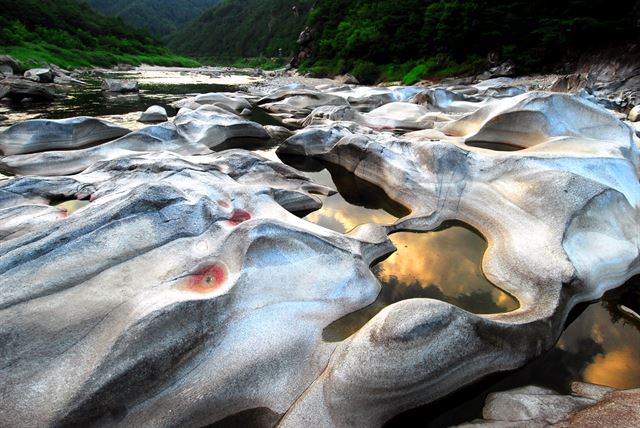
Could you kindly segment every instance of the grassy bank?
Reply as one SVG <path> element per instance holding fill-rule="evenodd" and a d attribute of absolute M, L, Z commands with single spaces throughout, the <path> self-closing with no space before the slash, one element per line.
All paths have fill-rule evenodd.
<path fill-rule="evenodd" d="M 124 64 L 139 65 L 143 63 L 166 66 L 195 67 L 200 65 L 198 61 L 172 54 L 164 50 L 142 54 L 131 54 L 114 52 L 103 50 L 88 50 L 69 48 L 64 48 L 44 42 L 36 43 L 26 42 L 21 45 L 0 47 L 0 54 L 9 55 L 21 63 L 25 68 L 38 66 L 44 64 L 54 64 L 64 68 L 71 69 L 94 66 L 107 67 L 117 64 Z"/>
<path fill-rule="evenodd" d="M 0 0 L 0 53 L 10 55 L 27 66 L 45 63 L 54 64 L 66 68 L 73 68 L 93 66 L 107 66 L 123 63 L 135 65 L 145 63 L 160 65 L 193 67 L 199 65 L 197 61 L 173 54 L 148 34 L 127 26 L 118 18 L 111 18 L 100 15 L 88 7 L 85 3 L 74 0 L 23 0 L 19 2 L 12 0 Z"/>

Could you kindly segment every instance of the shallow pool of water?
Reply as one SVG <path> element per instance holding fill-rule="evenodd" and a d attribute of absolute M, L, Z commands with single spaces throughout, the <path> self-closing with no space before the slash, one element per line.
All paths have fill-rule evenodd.
<path fill-rule="evenodd" d="M 447 302 L 473 313 L 484 314 L 513 311 L 519 306 L 516 300 L 496 287 L 486 279 L 481 269 L 481 261 L 487 246 L 485 240 L 474 231 L 461 225 L 451 225 L 437 231 L 422 233 L 403 232 L 390 235 L 391 239 L 397 247 L 397 251 L 372 269 L 382 286 L 381 292 L 374 303 L 335 322 L 326 328 L 323 335 L 324 339 L 330 341 L 342 340 L 354 333 L 384 308 L 399 301 L 414 298 L 431 298 Z"/>

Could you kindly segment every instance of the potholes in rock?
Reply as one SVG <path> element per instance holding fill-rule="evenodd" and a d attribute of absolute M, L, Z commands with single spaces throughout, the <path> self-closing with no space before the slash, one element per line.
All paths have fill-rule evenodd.
<path fill-rule="evenodd" d="M 526 149 L 526 147 L 524 147 L 512 144 L 492 142 L 476 141 L 468 141 L 464 144 L 471 147 L 486 149 L 496 151 L 509 152 L 518 151 Z"/>
<path fill-rule="evenodd" d="M 505 312 L 517 309 L 518 305 L 516 300 L 496 287 L 487 280 L 481 270 L 481 261 L 487 245 L 484 239 L 474 231 L 457 223 L 452 223 L 436 231 L 424 233 L 402 232 L 389 236 L 399 250 L 371 269 L 383 286 L 376 301 L 371 305 L 344 317 L 325 328 L 323 338 L 327 341 L 341 341 L 353 334 L 385 307 L 399 301 L 414 298 L 431 298 L 447 302 L 473 313 L 482 314 Z"/>

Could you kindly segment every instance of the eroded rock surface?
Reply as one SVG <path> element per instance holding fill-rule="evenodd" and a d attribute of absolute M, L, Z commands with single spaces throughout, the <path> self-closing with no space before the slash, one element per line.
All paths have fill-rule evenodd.
<path fill-rule="evenodd" d="M 0 181 L 0 366 L 0 420 L 12 426 L 29 419 L 35 425 L 128 426 L 202 426 L 241 417 L 283 427 L 342 427 L 379 426 L 399 412 L 437 400 L 491 373 L 519 368 L 554 345 L 573 306 L 598 298 L 640 272 L 640 164 L 637 139 L 630 128 L 611 113 L 583 97 L 526 90 L 512 79 L 502 78 L 472 86 L 461 81 L 439 89 L 289 86 L 258 97 L 208 94 L 183 101 L 175 121 L 152 126 L 93 147 L 66 151 L 38 145 L 38 152 L 3 156 L 0 171 L 24 176 Z M 394 250 L 388 235 L 400 231 L 432 231 L 448 221 L 462 221 L 479 231 L 489 243 L 481 268 L 492 283 L 518 300 L 520 308 L 509 313 L 476 315 L 444 302 L 428 299 L 406 299 L 383 309 L 353 335 L 339 342 L 325 342 L 321 332 L 335 321 L 374 302 L 381 288 L 369 265 Z M 320 208 L 319 194 L 329 195 L 333 190 L 316 184 L 291 167 L 238 148 L 249 142 L 281 141 L 278 153 L 312 158 L 341 167 L 379 188 L 411 212 L 392 225 L 364 224 L 343 235 L 302 220 L 293 214 Z M 566 420 L 558 416 L 593 409 L 609 393 L 583 386 L 573 399 L 552 397 L 549 391 L 529 390 L 494 398 L 492 408 L 537 415 L 551 406 L 558 412 L 538 420 L 546 425 Z M 302 129 L 294 132 L 281 127 L 264 127 L 237 115 L 255 104 Z M 75 214 L 52 205 L 68 198 L 91 201 Z M 533 406 L 520 397 L 545 396 Z M 505 144 L 519 151 L 500 151 Z"/>
<path fill-rule="evenodd" d="M 76 117 L 76 118 L 56 120 L 35 119 L 18 123 L 0 132 L 0 154 L 7 155 L 13 155 L 56 150 L 61 149 L 71 149 L 84 147 L 89 145 L 115 139 L 129 133 L 128 129 L 91 117 Z"/>
<path fill-rule="evenodd" d="M 151 106 L 144 112 L 138 120 L 139 122 L 148 123 L 155 123 L 164 122 L 168 120 L 167 112 L 165 108 L 161 106 Z"/>

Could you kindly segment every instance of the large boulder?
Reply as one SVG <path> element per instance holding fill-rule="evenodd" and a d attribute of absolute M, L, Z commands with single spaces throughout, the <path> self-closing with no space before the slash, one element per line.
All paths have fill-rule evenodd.
<path fill-rule="evenodd" d="M 345 106 L 349 105 L 348 101 L 344 98 L 335 94 L 325 93 L 316 90 L 302 89 L 295 89 L 288 91 L 278 91 L 271 95 L 260 100 L 259 105 L 264 109 L 270 112 L 275 113 L 284 114 L 296 118 L 303 118 L 307 116 L 316 108 L 322 106 Z"/>
<path fill-rule="evenodd" d="M 114 79 L 104 79 L 102 85 L 103 91 L 117 93 L 126 93 L 139 92 L 139 87 L 138 82 L 130 80 Z"/>
<path fill-rule="evenodd" d="M 483 142 L 507 144 L 526 148 L 545 142 L 555 137 L 575 138 L 594 140 L 633 142 L 631 130 L 614 115 L 600 107 L 582 98 L 565 94 L 538 92 L 531 92 L 519 96 L 495 101 L 464 117 L 443 127 L 443 131 L 447 135 L 466 138 L 466 142 Z"/>
<path fill-rule="evenodd" d="M 227 95 L 219 93 L 209 93 L 196 96 L 193 100 L 196 103 L 200 105 L 214 105 L 229 108 L 235 112 L 239 113 L 246 109 L 251 109 L 252 107 L 250 103 L 244 98 L 231 95 Z"/>
<path fill-rule="evenodd" d="M 8 77 L 21 75 L 21 68 L 17 61 L 11 57 L 6 55 L 0 55 L 0 73 Z"/>
<path fill-rule="evenodd" d="M 212 105 L 201 107 L 194 111 L 182 109 L 174 120 L 179 135 L 190 143 L 201 144 L 213 150 L 220 150 L 231 147 L 237 144 L 267 142 L 270 138 L 269 134 L 260 124 L 247 120 L 218 107 Z"/>
<path fill-rule="evenodd" d="M 0 155 L 13 155 L 55 150 L 80 148 L 121 137 L 129 133 L 128 129 L 91 117 L 77 117 L 68 119 L 54 120 L 37 119 L 20 122 L 0 132 Z"/>
<path fill-rule="evenodd" d="M 155 123 L 164 122 L 168 120 L 168 116 L 165 107 L 155 105 L 148 108 L 140 117 L 137 121 L 144 123 Z"/>
<path fill-rule="evenodd" d="M 52 101 L 57 97 L 54 91 L 51 87 L 25 79 L 17 78 L 6 78 L 0 81 L 0 99 L 5 98 L 9 98 L 15 101 L 20 101 L 26 98 L 32 99 L 38 101 Z"/>

